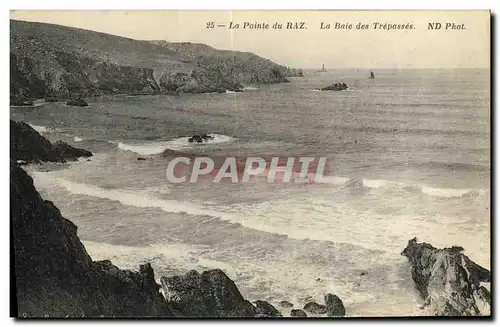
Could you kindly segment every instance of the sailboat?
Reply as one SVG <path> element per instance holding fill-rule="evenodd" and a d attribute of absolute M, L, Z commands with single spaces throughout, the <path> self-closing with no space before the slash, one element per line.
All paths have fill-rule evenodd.
<path fill-rule="evenodd" d="M 373 71 L 370 71 L 370 77 L 368 78 L 373 79 L 375 79 L 375 75 L 374 75 Z"/>

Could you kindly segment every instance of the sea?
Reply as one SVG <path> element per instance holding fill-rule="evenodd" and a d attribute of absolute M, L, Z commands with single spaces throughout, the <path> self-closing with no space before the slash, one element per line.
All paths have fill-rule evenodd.
<path fill-rule="evenodd" d="M 325 293 L 334 293 L 342 299 L 348 316 L 392 316 L 427 315 L 411 278 L 410 266 L 401 252 L 413 236 L 437 247 L 461 245 L 471 260 L 490 269 L 490 72 L 485 69 L 431 69 L 375 70 L 376 79 L 368 79 L 369 71 L 350 69 L 321 72 L 307 71 L 304 78 L 290 78 L 290 83 L 270 85 L 246 85 L 244 92 L 168 95 L 115 95 L 88 99 L 89 107 L 75 107 L 38 101 L 34 107 L 10 107 L 11 119 L 25 121 L 51 141 L 62 140 L 93 152 L 95 156 L 74 163 L 31 165 L 25 166 L 43 197 L 54 202 L 64 216 L 78 226 L 78 235 L 94 260 L 109 259 L 120 268 L 137 270 L 140 263 L 151 262 L 157 278 L 185 273 L 190 270 L 222 269 L 236 284 L 244 297 L 251 301 L 266 300 L 276 306 L 285 299 L 300 308 L 309 301 L 323 302 Z M 267 183 L 264 179 L 254 183 L 170 183 L 165 176 L 167 157 L 186 153 L 199 156 L 276 156 L 285 158 L 300 155 L 328 158 L 332 164 L 332 173 L 340 182 L 334 185 L 299 185 L 291 183 Z M 345 91 L 317 91 L 335 81 L 344 82 L 350 87 Z M 201 144 L 187 142 L 194 133 L 210 133 L 213 139 Z M 290 309 L 280 309 L 287 316 Z"/>

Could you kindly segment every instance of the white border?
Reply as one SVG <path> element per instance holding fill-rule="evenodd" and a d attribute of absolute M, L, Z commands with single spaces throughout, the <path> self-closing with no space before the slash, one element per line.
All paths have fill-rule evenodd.
<path fill-rule="evenodd" d="M 5 69 L 9 61 L 9 15 L 8 10 L 13 9 L 138 9 L 232 9 L 236 10 L 251 9 L 326 9 L 347 10 L 417 9 L 428 10 L 437 9 L 456 10 L 491 9 L 493 13 L 500 13 L 499 5 L 500 1 L 496 0 L 454 1 L 422 0 L 418 1 L 376 0 L 323 1 L 317 0 L 298 1 L 294 0 L 272 2 L 268 0 L 236 1 L 218 0 L 214 1 L 192 0 L 185 0 L 173 3 L 157 0 L 147 2 L 143 1 L 124 0 L 118 1 L 88 0 L 74 3 L 70 3 L 66 0 L 54 0 L 36 1 L 19 0 L 21 1 L 2 2 L 2 21 L 4 28 L 0 29 L 3 48 L 0 53 Z M 2 262 L 7 263 L 9 259 L 9 215 L 8 211 L 10 190 L 7 186 L 9 178 L 7 164 L 7 158 L 9 151 L 9 92 L 9 75 L 4 73 L 2 80 L 3 104 L 2 119 L 0 119 L 2 137 L 0 137 L 4 158 L 1 162 L 1 207 L 4 211 L 1 229 L 4 233 L 1 243 Z M 0 305 L 2 312 L 2 325 L 12 325 L 16 322 L 12 318 L 8 318 L 10 302 L 9 293 L 9 270 L 6 263 L 0 271 L 3 289 Z M 222 323 L 218 321 L 177 322 L 172 321 L 160 321 L 156 323 L 172 325 L 194 325 L 210 323 Z M 122 321 L 88 321 L 83 325 L 102 326 L 109 324 L 122 324 Z M 274 322 L 266 321 L 245 322 L 245 323 L 256 324 L 269 324 L 288 325 L 289 321 Z M 445 321 L 422 321 L 414 323 L 423 326 L 436 325 Z M 372 321 L 361 321 L 357 322 L 348 322 L 352 325 L 361 325 L 373 323 Z M 495 32 L 495 44 L 498 44 L 498 20 L 497 16 Z M 134 324 L 145 325 L 152 322 L 144 321 L 133 321 Z M 23 322 L 23 326 L 30 326 L 41 322 Z M 495 294 L 496 304 L 498 301 L 496 287 L 492 290 Z M 316 321 L 300 323 L 304 325 L 313 325 Z M 336 324 L 344 322 L 337 321 L 326 323 Z M 495 232 L 498 237 L 498 222 Z M 498 84 L 494 91 L 498 95 Z M 405 324 L 406 320 L 394 324 Z M 497 272 L 494 279 L 498 284 Z M 495 194 L 495 204 L 499 196 Z M 497 114 L 496 125 L 499 123 Z M 47 323 L 53 324 L 53 320 Z M 499 140 L 495 138 L 496 144 Z M 493 212 L 492 218 L 496 216 Z"/>

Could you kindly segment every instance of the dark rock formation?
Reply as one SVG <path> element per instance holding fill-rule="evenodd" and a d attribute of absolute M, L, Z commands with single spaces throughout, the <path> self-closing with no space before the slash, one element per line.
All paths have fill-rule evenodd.
<path fill-rule="evenodd" d="M 10 275 L 15 281 L 18 317 L 79 317 L 86 316 L 97 317 L 104 316 L 127 317 L 168 316 L 174 315 L 159 291 L 159 286 L 155 283 L 153 270 L 149 264 L 142 265 L 138 272 L 118 269 L 108 261 L 93 262 L 77 236 L 77 227 L 71 222 L 64 218 L 52 202 L 43 200 L 34 187 L 32 179 L 11 159 L 10 164 L 10 208 L 12 247 L 15 275 Z"/>
<path fill-rule="evenodd" d="M 278 304 L 282 307 L 285 308 L 290 308 L 294 306 L 293 304 L 287 301 L 282 301 Z"/>
<path fill-rule="evenodd" d="M 68 100 L 66 101 L 66 105 L 72 106 L 76 106 L 81 107 L 88 106 L 88 103 L 82 99 L 76 99 L 72 100 Z"/>
<path fill-rule="evenodd" d="M 143 157 L 142 157 L 138 157 L 137 160 L 140 161 L 144 161 L 148 159 Z"/>
<path fill-rule="evenodd" d="M 10 158 L 13 160 L 22 160 L 28 163 L 44 161 L 57 162 L 76 161 L 78 157 L 88 157 L 93 156 L 91 152 L 81 149 L 75 148 L 62 141 L 58 141 L 54 145 L 42 136 L 29 125 L 21 121 L 17 122 L 10 120 Z"/>
<path fill-rule="evenodd" d="M 265 301 L 258 300 L 254 302 L 256 307 L 257 314 L 262 316 L 271 317 L 282 317 L 282 314 L 273 306 L 267 302 Z"/>
<path fill-rule="evenodd" d="M 245 300 L 232 280 L 220 269 L 205 271 L 201 274 L 193 270 L 183 276 L 163 277 L 161 279 L 164 293 L 169 305 L 186 317 L 253 317 L 257 314 L 257 310 L 249 301 Z"/>
<path fill-rule="evenodd" d="M 324 314 L 327 312 L 326 307 L 326 306 L 319 304 L 315 302 L 309 302 L 302 308 L 306 311 L 315 314 Z"/>
<path fill-rule="evenodd" d="M 31 99 L 27 98 L 19 97 L 11 97 L 10 100 L 10 106 L 33 106 L 34 104 L 34 103 Z"/>
<path fill-rule="evenodd" d="M 57 97 L 51 96 L 46 96 L 44 100 L 46 102 L 58 102 L 60 101 Z"/>
<path fill-rule="evenodd" d="M 491 278 L 488 270 L 471 261 L 468 257 L 461 253 L 463 247 L 455 247 L 438 249 L 427 243 L 417 243 L 417 238 L 410 239 L 407 246 L 401 254 L 407 257 L 412 267 L 411 271 L 416 287 L 425 301 L 425 305 L 429 305 L 431 309 L 436 315 L 459 316 L 491 315 L 491 296 L 488 290 L 479 284 L 482 282 L 490 282 Z"/>
<path fill-rule="evenodd" d="M 65 142 L 59 140 L 54 143 L 54 150 L 63 158 L 70 158 L 72 159 L 81 157 L 85 157 L 85 158 L 93 156 L 93 154 L 89 151 L 82 149 L 76 148 L 71 146 Z"/>
<path fill-rule="evenodd" d="M 330 293 L 329 293 L 325 295 L 326 312 L 328 317 L 332 317 L 345 316 L 345 309 L 342 300 L 337 296 Z"/>
<path fill-rule="evenodd" d="M 205 133 L 205 134 L 200 135 L 196 134 L 192 136 L 188 139 L 188 142 L 192 143 L 195 142 L 200 143 L 204 142 L 208 142 L 208 140 L 210 140 L 214 139 L 214 137 L 209 135 Z"/>
<path fill-rule="evenodd" d="M 189 73 L 183 73 L 165 74 L 160 77 L 159 82 L 160 87 L 167 92 L 184 93 L 211 93 L 215 92 L 219 93 L 223 93 L 227 90 L 236 92 L 241 91 L 242 85 L 230 76 L 224 74 L 216 68 L 202 67 L 198 67 L 188 74 Z"/>
<path fill-rule="evenodd" d="M 348 86 L 344 83 L 335 83 L 329 86 L 324 87 L 319 90 L 323 91 L 342 91 L 348 89 Z"/>
<path fill-rule="evenodd" d="M 299 309 L 292 309 L 291 312 L 291 317 L 307 317 L 307 315 L 303 310 Z"/>

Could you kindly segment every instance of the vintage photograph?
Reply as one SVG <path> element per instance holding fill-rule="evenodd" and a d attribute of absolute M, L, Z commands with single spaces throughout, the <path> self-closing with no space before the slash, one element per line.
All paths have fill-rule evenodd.
<path fill-rule="evenodd" d="M 10 194 L 11 316 L 18 318 L 166 318 L 329 319 L 462 316 L 491 317 L 491 104 L 490 37 L 491 13 L 487 11 L 177 10 L 79 10 L 10 10 Z"/>

